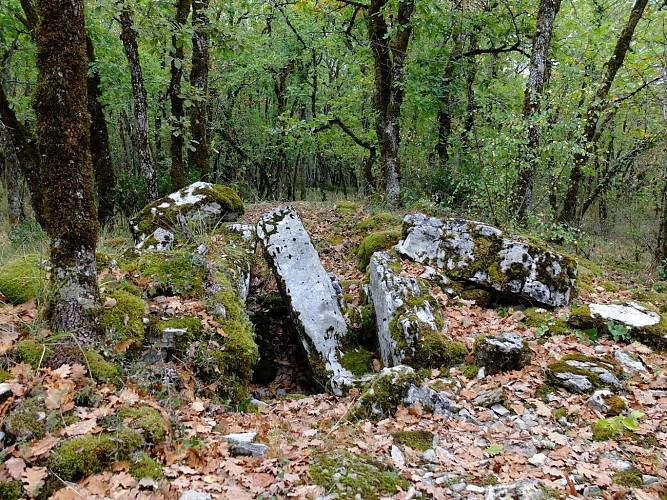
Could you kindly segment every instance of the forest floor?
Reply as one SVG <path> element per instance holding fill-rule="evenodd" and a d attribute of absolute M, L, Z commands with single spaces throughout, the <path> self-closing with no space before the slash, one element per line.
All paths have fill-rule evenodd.
<path fill-rule="evenodd" d="M 475 422 L 428 414 L 418 408 L 400 409 L 394 417 L 375 422 L 348 418 L 362 391 L 353 389 L 345 398 L 316 392 L 308 383 L 297 351 L 286 347 L 279 374 L 270 384 L 253 386 L 253 395 L 263 402 L 245 413 L 197 396 L 192 383 L 169 393 L 169 398 L 145 393 L 132 380 L 121 388 L 99 387 L 109 404 L 142 400 L 160 409 L 170 423 L 168 440 L 152 452 L 161 465 L 165 480 L 134 479 L 126 462 L 116 462 L 112 469 L 65 486 L 52 496 L 59 499 L 146 498 L 178 498 L 188 490 L 211 494 L 211 498 L 316 498 L 339 493 L 338 498 L 499 498 L 488 495 L 493 485 L 531 479 L 542 480 L 552 498 L 577 497 L 667 499 L 667 357 L 636 342 L 621 346 L 607 337 L 590 343 L 579 333 L 551 336 L 538 327 L 525 327 L 522 308 L 486 309 L 443 293 L 438 297 L 446 317 L 449 335 L 471 347 L 477 335 L 518 331 L 532 351 L 532 359 L 524 369 L 478 379 L 458 367 L 432 373 L 432 378 L 451 377 L 452 399 L 475 418 Z M 590 425 L 604 417 L 586 404 L 588 396 L 559 391 L 546 403 L 537 392 L 544 382 L 544 369 L 565 354 L 611 355 L 620 347 L 639 356 L 649 370 L 626 374 L 622 395 L 629 409 L 642 412 L 637 429 L 620 428 L 616 436 L 604 441 L 594 441 Z M 329 205 L 295 204 L 327 268 L 341 280 L 362 280 L 364 276 L 356 267 L 355 251 L 361 238 L 355 225 L 369 214 L 360 209 L 342 212 Z M 16 478 L 35 491 L 48 472 L 35 464 L 64 437 L 50 434 L 41 440 L 15 444 L 4 450 L 0 476 Z M 0 307 L 0 352 L 8 352 L 22 330 L 37 317 L 33 303 Z M 266 457 L 233 456 L 224 434 L 256 431 L 256 442 L 269 445 Z M 631 298 L 633 290 L 607 291 L 597 283 L 610 278 L 599 277 L 574 300 L 580 302 L 605 302 Z M 476 406 L 474 399 L 484 391 L 500 387 L 505 394 L 504 410 Z M 428 452 L 408 445 L 398 437 L 405 431 L 421 431 L 436 439 Z M 259 265 L 253 280 L 254 293 L 276 291 L 266 265 Z M 250 206 L 243 220 L 253 224 L 270 205 Z M 46 368 L 29 374 L 37 380 L 54 374 Z M 549 311 L 555 320 L 569 313 L 568 308 Z M 168 307 L 194 307 L 170 297 Z M 421 267 L 406 264 L 403 271 L 420 275 Z M 629 467 L 640 475 L 629 478 L 618 472 Z M 26 387 L 34 383 L 25 372 L 19 382 Z M 359 291 L 353 286 L 345 290 L 357 300 Z M 0 407 L 0 419 L 8 410 L 7 402 Z M 152 308 L 167 307 L 154 302 Z"/>

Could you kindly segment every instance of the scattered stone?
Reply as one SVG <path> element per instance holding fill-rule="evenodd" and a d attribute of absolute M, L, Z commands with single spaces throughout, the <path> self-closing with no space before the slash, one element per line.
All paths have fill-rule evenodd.
<path fill-rule="evenodd" d="M 494 405 L 503 401 L 504 397 L 503 388 L 499 387 L 494 389 L 489 390 L 485 390 L 479 393 L 479 395 L 475 398 L 474 402 L 477 406 L 486 407 L 490 407 Z"/>
<path fill-rule="evenodd" d="M 439 461 L 435 451 L 432 449 L 426 449 L 422 454 L 422 460 L 427 463 L 431 463 L 435 464 L 439 463 Z"/>
<path fill-rule="evenodd" d="M 588 498 L 591 497 L 595 497 L 602 496 L 602 489 L 598 486 L 592 485 L 590 485 L 585 487 L 582 493 L 584 497 Z"/>
<path fill-rule="evenodd" d="M 195 490 L 188 490 L 180 496 L 179 500 L 212 500 L 211 494 L 207 493 L 200 492 Z"/>
<path fill-rule="evenodd" d="M 646 367 L 640 358 L 636 354 L 627 352 L 622 350 L 617 350 L 614 354 L 614 358 L 629 372 L 643 371 L 647 371 Z"/>
<path fill-rule="evenodd" d="M 233 456 L 252 456 L 253 458 L 262 457 L 266 457 L 268 450 L 268 446 L 264 444 L 257 443 L 230 442 L 230 451 Z"/>
<path fill-rule="evenodd" d="M 341 343 L 347 332 L 346 324 L 338 302 L 336 291 L 296 211 L 290 207 L 279 207 L 262 215 L 257 227 L 257 234 L 263 244 L 268 261 L 272 268 L 282 295 L 291 312 L 292 317 L 298 331 L 315 379 L 327 380 L 334 394 L 341 395 L 344 389 L 353 385 L 354 377 L 352 373 L 341 365 L 342 349 Z"/>
<path fill-rule="evenodd" d="M 630 301 L 624 303 L 612 304 L 591 304 L 573 308 L 568 319 L 568 324 L 574 328 L 583 329 L 595 328 L 599 332 L 609 334 L 609 322 L 624 326 L 629 330 L 631 337 L 655 349 L 663 351 L 667 350 L 667 318 L 663 318 L 660 314 L 636 302 Z"/>
<path fill-rule="evenodd" d="M 537 453 L 529 458 L 528 457 L 528 462 L 535 466 L 539 467 L 544 466 L 544 465 L 546 461 L 547 457 L 545 454 L 541 453 Z"/>
<path fill-rule="evenodd" d="M 490 485 L 485 500 L 503 500 L 507 499 L 522 500 L 540 500 L 550 498 L 545 492 L 547 491 L 546 485 L 542 481 L 536 480 L 521 480 L 516 482 L 494 485 Z"/>
<path fill-rule="evenodd" d="M 619 457 L 619 455 L 615 452 L 606 452 L 600 455 L 600 459 L 605 459 L 610 461 L 612 469 L 618 472 L 626 471 L 634 468 L 634 465 L 630 462 Z"/>
<path fill-rule="evenodd" d="M 655 476 L 643 474 L 641 476 L 642 482 L 645 486 L 649 486 L 653 484 L 655 484 L 659 482 L 659 478 Z"/>
<path fill-rule="evenodd" d="M 483 493 L 487 490 L 483 487 L 482 487 L 475 485 L 467 485 L 466 488 L 466 490 L 471 492 L 474 493 Z"/>
<path fill-rule="evenodd" d="M 385 366 L 395 366 L 403 364 L 419 368 L 437 368 L 462 362 L 468 351 L 462 343 L 449 341 L 443 334 L 446 329 L 440 306 L 430 294 L 428 284 L 420 279 L 400 276 L 401 261 L 395 253 L 377 252 L 370 259 L 369 284 L 369 298 L 374 307 L 376 315 L 380 355 Z"/>
<path fill-rule="evenodd" d="M 621 414 L 627 407 L 625 401 L 619 396 L 613 395 L 611 391 L 607 389 L 603 389 L 599 390 L 596 390 L 587 401 L 587 405 L 592 408 L 607 416 L 613 416 Z"/>
<path fill-rule="evenodd" d="M 605 387 L 617 392 L 622 387 L 618 379 L 621 371 L 610 361 L 578 354 L 564 356 L 558 361 L 550 365 L 546 371 L 547 381 L 553 385 L 562 387 L 571 392 L 580 394 L 592 392 L 597 389 Z"/>
<path fill-rule="evenodd" d="M 255 439 L 257 435 L 257 432 L 247 432 L 245 433 L 236 433 L 224 435 L 220 436 L 224 439 L 230 442 L 241 443 L 252 443 Z"/>
<path fill-rule="evenodd" d="M 175 241 L 189 239 L 192 235 L 193 230 L 202 227 L 214 227 L 224 222 L 234 221 L 245 212 L 243 203 L 236 192 L 225 186 L 203 182 L 197 182 L 187 187 L 149 204 L 130 220 L 130 228 L 138 248 L 165 250 L 171 248 Z"/>
<path fill-rule="evenodd" d="M 462 279 L 492 288 L 502 293 L 514 295 L 553 307 L 568 305 L 572 295 L 572 288 L 576 279 L 577 267 L 574 259 L 556 253 L 539 246 L 519 240 L 514 236 L 505 234 L 497 228 L 469 220 L 432 218 L 421 214 L 415 214 L 404 217 L 403 232 L 405 239 L 396 247 L 400 253 L 416 261 L 443 269 L 453 278 Z"/>
<path fill-rule="evenodd" d="M 403 453 L 398 446 L 394 445 L 392 445 L 390 456 L 394 463 L 394 464 L 399 465 L 404 465 L 405 461 L 405 458 Z"/>
<path fill-rule="evenodd" d="M 485 368 L 486 374 L 493 375 L 502 372 L 522 369 L 529 361 L 531 356 L 531 352 L 519 334 L 515 333 L 502 333 L 497 335 L 481 336 L 476 339 L 474 347 L 474 354 L 477 365 Z"/>
<path fill-rule="evenodd" d="M 508 409 L 503 406 L 499 404 L 493 404 L 495 405 L 491 406 L 491 410 L 495 413 L 500 416 L 507 416 L 511 413 Z"/>

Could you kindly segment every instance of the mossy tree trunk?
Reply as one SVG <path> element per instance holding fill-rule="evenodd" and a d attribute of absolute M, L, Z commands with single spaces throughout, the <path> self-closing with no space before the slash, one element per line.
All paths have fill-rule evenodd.
<path fill-rule="evenodd" d="M 146 205 L 159 198 L 156 172 L 150 145 L 149 120 L 147 101 L 147 95 L 139 56 L 136 32 L 133 28 L 133 24 L 130 11 L 124 0 L 118 0 L 121 9 L 120 14 L 121 34 L 120 36 L 129 65 L 134 98 L 134 111 L 137 124 L 136 133 L 132 136 L 135 141 L 134 147 L 138 153 L 140 170 L 145 186 L 145 199 Z"/>
<path fill-rule="evenodd" d="M 211 153 L 208 136 L 208 84 L 210 57 L 209 50 L 209 20 L 208 16 L 209 0 L 192 0 L 192 20 L 193 26 L 192 47 L 192 67 L 190 75 L 190 85 L 199 93 L 190 111 L 192 147 L 189 151 L 189 164 L 195 167 L 199 173 L 200 180 L 209 180 Z"/>
<path fill-rule="evenodd" d="M 37 122 L 37 130 L 48 232 L 51 238 L 50 253 L 53 289 L 49 311 L 49 318 L 52 330 L 73 332 L 80 343 L 89 344 L 96 339 L 96 314 L 99 309 L 99 292 L 97 284 L 95 253 L 98 225 L 94 196 L 93 172 L 89 148 L 89 114 L 87 106 L 87 85 L 86 81 L 88 66 L 83 0 L 38 0 L 36 4 L 39 20 L 36 36 L 38 80 L 34 103 Z"/>
<path fill-rule="evenodd" d="M 91 138 L 91 152 L 98 202 L 98 216 L 101 224 L 108 222 L 113 215 L 114 208 L 113 203 L 113 192 L 116 182 L 116 178 L 112 164 L 108 130 L 104 110 L 100 101 L 101 93 L 101 81 L 98 69 L 93 64 L 90 75 L 87 79 L 88 107 L 91 118 L 90 132 Z M 95 62 L 94 44 L 88 35 L 86 41 L 88 59 L 91 64 Z"/>
<path fill-rule="evenodd" d="M 181 85 L 185 55 L 183 35 L 183 28 L 187 21 L 192 0 L 176 0 L 176 12 L 173 24 L 173 31 L 171 43 L 171 76 L 169 90 L 169 95 L 171 107 L 171 132 L 170 145 L 172 190 L 179 190 L 185 186 L 185 167 L 183 159 L 184 135 L 183 119 L 184 115 L 184 99 L 181 93 Z"/>
<path fill-rule="evenodd" d="M 14 151 L 13 145 L 5 127 L 0 127 L 0 143 L 2 147 L 0 154 L 0 164 L 4 164 L 4 177 L 7 190 L 8 210 L 9 221 L 11 225 L 16 224 L 22 220 L 24 216 L 22 202 L 20 194 L 19 175 L 20 170 L 17 157 Z"/>
<path fill-rule="evenodd" d="M 401 172 L 399 156 L 401 107 L 403 100 L 403 83 L 405 60 L 412 31 L 411 18 L 414 8 L 414 0 L 403 0 L 399 2 L 392 29 L 395 34 L 392 39 L 386 17 L 387 0 L 372 0 L 366 11 L 369 39 L 374 61 L 375 75 L 374 79 L 375 91 L 374 100 L 376 131 L 379 143 L 381 163 L 385 184 L 386 202 L 393 207 L 400 206 L 400 188 Z"/>

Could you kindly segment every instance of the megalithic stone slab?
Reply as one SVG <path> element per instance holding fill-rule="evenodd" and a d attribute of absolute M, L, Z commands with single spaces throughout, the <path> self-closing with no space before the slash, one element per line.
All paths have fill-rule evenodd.
<path fill-rule="evenodd" d="M 345 388 L 353 384 L 354 376 L 341 365 L 341 342 L 348 331 L 331 278 L 323 266 L 317 252 L 296 211 L 290 207 L 280 207 L 263 214 L 257 226 L 257 234 L 264 247 L 267 259 L 272 268 L 284 299 L 289 306 L 292 317 L 309 358 L 309 362 L 315 377 L 320 380 L 326 379 L 329 383 L 333 394 L 341 395 Z"/>
<path fill-rule="evenodd" d="M 573 258 L 551 251 L 537 243 L 517 238 L 491 226 L 470 220 L 434 218 L 419 214 L 404 217 L 403 234 L 404 238 L 397 247 L 398 252 L 410 259 L 442 269 L 452 278 L 470 281 L 492 288 L 504 294 L 516 296 L 552 307 L 564 306 L 570 302 L 577 272 L 576 262 Z"/>

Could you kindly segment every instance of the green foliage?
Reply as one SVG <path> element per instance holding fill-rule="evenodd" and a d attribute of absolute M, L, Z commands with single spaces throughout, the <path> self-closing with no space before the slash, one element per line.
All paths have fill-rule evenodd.
<path fill-rule="evenodd" d="M 628 343 L 632 342 L 632 336 L 628 328 L 624 325 L 616 323 L 611 320 L 607 322 L 607 328 L 610 334 L 615 342 L 624 342 Z"/>
<path fill-rule="evenodd" d="M 489 454 L 489 455 L 494 456 L 502 454 L 504 450 L 502 446 L 496 443 L 493 443 L 487 447 L 485 451 Z"/>
<path fill-rule="evenodd" d="M 597 441 L 602 441 L 621 436 L 625 431 L 634 431 L 638 429 L 638 420 L 646 415 L 642 412 L 634 409 L 629 416 L 618 415 L 611 417 L 598 420 L 592 424 L 593 439 Z"/>

